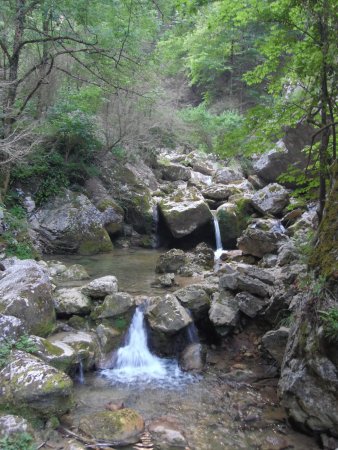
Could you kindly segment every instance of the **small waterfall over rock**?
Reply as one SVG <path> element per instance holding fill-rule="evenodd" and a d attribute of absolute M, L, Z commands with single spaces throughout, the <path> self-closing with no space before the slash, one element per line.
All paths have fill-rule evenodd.
<path fill-rule="evenodd" d="M 77 380 L 80 384 L 84 384 L 85 381 L 84 376 L 84 371 L 83 362 L 81 358 L 79 361 L 78 373 L 77 376 Z"/>
<path fill-rule="evenodd" d="M 223 251 L 221 236 L 219 224 L 216 213 L 215 211 L 213 214 L 214 223 L 215 235 L 216 246 L 216 250 L 214 253 L 215 257 L 215 261 L 217 261 L 220 257 Z"/>
<path fill-rule="evenodd" d="M 147 340 L 147 333 L 144 321 L 144 306 L 140 305 L 135 312 L 126 339 L 125 345 L 117 351 L 116 361 L 113 369 L 102 370 L 102 374 L 114 382 L 127 383 L 138 382 L 147 383 L 153 381 L 169 381 L 170 383 L 189 377 L 181 371 L 176 360 L 160 358 L 152 354 L 148 347 Z"/>
<path fill-rule="evenodd" d="M 158 248 L 160 243 L 159 242 L 158 227 L 159 229 L 159 213 L 157 204 L 154 204 L 152 210 L 152 247 L 156 249 L 157 248 Z"/>

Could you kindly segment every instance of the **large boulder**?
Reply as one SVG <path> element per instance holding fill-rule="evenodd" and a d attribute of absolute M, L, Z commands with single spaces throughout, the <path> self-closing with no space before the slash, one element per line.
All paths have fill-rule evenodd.
<path fill-rule="evenodd" d="M 301 151 L 307 146 L 311 144 L 313 132 L 313 129 L 310 125 L 300 124 L 293 128 L 287 129 L 284 138 L 277 143 L 275 148 L 261 156 L 254 165 L 254 169 L 257 175 L 268 183 L 273 182 L 283 173 L 287 171 L 291 165 L 300 169 L 305 168 L 307 163 L 307 157 L 306 153 Z"/>
<path fill-rule="evenodd" d="M 167 198 L 160 201 L 159 205 L 160 211 L 170 231 L 175 238 L 181 238 L 190 234 L 212 220 L 212 215 L 208 206 L 199 192 L 195 188 L 190 188 L 183 191 L 181 190 L 177 190 Z"/>
<path fill-rule="evenodd" d="M 124 408 L 117 411 L 101 411 L 80 417 L 79 430 L 87 435 L 89 435 L 97 441 L 105 442 L 109 446 L 124 446 L 138 442 L 141 435 L 144 430 L 144 420 L 137 412 L 129 408 Z"/>
<path fill-rule="evenodd" d="M 6 366 L 0 372 L 0 383 L 2 387 L 2 394 L 0 398 L 0 405 L 5 406 L 10 406 L 11 410 L 24 411 L 29 411 L 29 415 L 47 418 L 53 416 L 60 416 L 67 412 L 73 405 L 72 396 L 73 381 L 66 374 L 47 364 L 36 357 L 21 351 L 13 351 Z"/>
<path fill-rule="evenodd" d="M 59 316 L 67 316 L 75 314 L 78 315 L 87 315 L 91 310 L 92 304 L 90 298 L 82 293 L 81 288 L 75 287 L 77 288 L 63 288 L 56 291 L 54 295 L 54 304 L 56 312 Z"/>
<path fill-rule="evenodd" d="M 212 185 L 202 191 L 203 196 L 207 199 L 215 200 L 219 201 L 223 201 L 227 200 L 230 196 L 236 193 L 237 193 L 241 192 L 234 186 L 229 187 L 228 185 L 220 184 L 212 184 Z"/>
<path fill-rule="evenodd" d="M 186 347 L 180 355 L 180 367 L 185 371 L 193 371 L 197 372 L 202 371 L 205 363 L 205 351 L 200 343 L 191 343 Z"/>
<path fill-rule="evenodd" d="M 276 253 L 280 245 L 284 242 L 288 240 L 288 238 L 284 233 L 284 231 L 273 224 L 273 221 L 269 220 L 258 220 L 251 223 L 240 238 L 237 241 L 238 248 L 245 254 L 252 255 L 261 258 L 265 255 L 271 253 Z"/>
<path fill-rule="evenodd" d="M 176 420 L 171 417 L 160 417 L 160 418 L 153 420 L 150 424 L 148 428 L 152 438 L 152 440 L 155 444 L 155 448 L 159 450 L 176 450 L 185 449 L 189 448 L 188 443 L 184 434 L 182 427 Z"/>
<path fill-rule="evenodd" d="M 277 183 L 273 183 L 266 186 L 262 189 L 256 192 L 252 197 L 252 206 L 259 212 L 264 215 L 268 214 L 279 215 L 288 204 L 289 202 L 289 194 L 287 190 L 282 186 Z"/>
<path fill-rule="evenodd" d="M 45 336 L 51 332 L 55 325 L 55 312 L 52 297 L 52 286 L 47 273 L 39 264 L 31 260 L 15 260 L 13 265 L 9 265 L 7 269 L 1 274 L 0 283 L 0 313 L 13 316 L 20 319 L 29 333 L 41 336 Z"/>
<path fill-rule="evenodd" d="M 85 195 L 69 191 L 65 191 L 64 195 L 58 196 L 36 212 L 32 219 L 32 226 L 37 233 L 42 246 L 47 253 L 68 253 L 91 254 L 108 251 L 112 250 L 112 244 L 108 234 L 104 227 L 105 220 L 104 213 L 100 212 L 90 201 Z"/>
<path fill-rule="evenodd" d="M 173 295 L 168 294 L 149 305 L 146 312 L 146 316 L 151 329 L 168 335 L 174 334 L 186 327 L 193 321 L 185 309 L 179 302 L 177 298 Z"/>

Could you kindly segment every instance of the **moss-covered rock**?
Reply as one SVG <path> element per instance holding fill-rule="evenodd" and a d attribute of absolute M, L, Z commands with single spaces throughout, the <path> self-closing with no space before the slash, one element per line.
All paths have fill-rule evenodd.
<path fill-rule="evenodd" d="M 66 374 L 47 364 L 40 359 L 34 356 L 21 351 L 13 351 L 11 355 L 8 363 L 0 372 L 0 383 L 2 387 L 2 394 L 0 398 L 0 407 L 6 407 L 18 412 L 22 411 L 29 412 L 32 417 L 41 417 L 45 419 L 54 416 L 58 417 L 65 413 L 73 406 L 72 393 L 72 389 L 73 385 L 72 381 Z"/>
<path fill-rule="evenodd" d="M 34 336 L 30 336 L 30 339 L 36 348 L 33 354 L 52 366 L 64 372 L 69 373 L 73 372 L 76 367 L 78 363 L 78 358 L 76 353 L 73 348 L 63 342 L 59 341 L 54 341 L 53 343 L 46 339 L 40 337 Z"/>
<path fill-rule="evenodd" d="M 0 283 L 0 313 L 11 315 L 20 319 L 29 333 L 41 336 L 46 336 L 52 331 L 55 325 L 55 312 L 52 297 L 52 286 L 47 273 L 38 263 L 32 260 L 26 260 L 22 261 L 16 260 L 13 265 L 10 265 L 3 273 Z"/>
<path fill-rule="evenodd" d="M 327 278 L 338 279 L 338 200 L 338 179 L 337 179 L 330 194 L 326 204 L 325 213 L 318 231 L 318 239 L 309 261 L 310 266 L 318 270 L 319 273 Z M 338 173 L 338 164 L 336 170 Z"/>
<path fill-rule="evenodd" d="M 118 292 L 113 294 L 106 296 L 103 303 L 95 308 L 91 316 L 92 318 L 97 319 L 101 319 L 120 316 L 124 314 L 129 312 L 132 307 L 134 306 L 135 302 L 133 298 L 129 293 Z"/>
<path fill-rule="evenodd" d="M 99 343 L 97 337 L 94 333 L 85 332 L 81 331 L 75 332 L 61 332 L 54 335 L 48 338 L 48 341 L 57 346 L 59 346 L 62 344 L 66 344 L 72 348 L 75 352 L 77 356 L 77 361 L 81 360 L 83 364 L 84 369 L 88 370 L 94 367 L 96 359 L 100 357 L 100 350 Z"/>
<path fill-rule="evenodd" d="M 85 195 L 69 191 L 65 191 L 63 195 L 58 196 L 37 212 L 32 220 L 32 225 L 38 234 L 40 242 L 45 251 L 51 253 L 69 253 L 92 254 L 109 251 L 113 248 L 108 234 L 104 227 L 105 221 L 105 215 L 96 208 Z"/>
<path fill-rule="evenodd" d="M 98 441 L 103 441 L 109 445 L 120 446 L 126 445 L 138 442 L 141 434 L 144 430 L 144 422 L 141 416 L 135 411 L 129 408 L 125 408 L 117 411 L 104 411 L 98 412 L 82 417 L 79 424 L 79 430 L 87 435 L 89 435 Z"/>

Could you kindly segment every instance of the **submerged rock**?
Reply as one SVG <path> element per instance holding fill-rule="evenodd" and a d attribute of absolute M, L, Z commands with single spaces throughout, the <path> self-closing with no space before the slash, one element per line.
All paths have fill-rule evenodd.
<path fill-rule="evenodd" d="M 148 428 L 153 440 L 155 444 L 155 448 L 159 450 L 172 450 L 187 449 L 188 443 L 184 435 L 184 433 L 177 421 L 172 418 L 166 417 L 162 417 L 152 421 Z"/>
<path fill-rule="evenodd" d="M 52 297 L 52 286 L 47 273 L 39 264 L 32 260 L 17 260 L 11 265 L 1 274 L 0 283 L 0 313 L 13 316 L 19 318 L 28 332 L 37 335 L 44 336 L 50 333 L 53 329 L 55 325 L 55 312 Z"/>
<path fill-rule="evenodd" d="M 15 410 L 27 410 L 33 416 L 39 416 L 44 418 L 54 416 L 60 416 L 66 412 L 73 406 L 72 395 L 73 382 L 66 374 L 47 364 L 38 358 L 18 350 L 12 352 L 7 365 L 0 372 L 0 383 L 2 387 L 2 395 L 0 398 L 0 405 L 5 406 L 9 406 Z"/>
<path fill-rule="evenodd" d="M 97 441 L 102 441 L 108 444 L 106 445 L 123 446 L 138 442 L 141 434 L 144 430 L 144 420 L 137 412 L 129 408 L 124 408 L 117 411 L 103 411 L 97 412 L 87 415 L 81 417 L 79 425 L 79 430 L 85 434 L 90 436 Z"/>
<path fill-rule="evenodd" d="M 180 356 L 180 364 L 181 368 L 185 371 L 193 371 L 198 372 L 202 371 L 205 363 L 206 355 L 202 345 L 198 343 L 192 343 L 187 346 L 183 351 Z"/>

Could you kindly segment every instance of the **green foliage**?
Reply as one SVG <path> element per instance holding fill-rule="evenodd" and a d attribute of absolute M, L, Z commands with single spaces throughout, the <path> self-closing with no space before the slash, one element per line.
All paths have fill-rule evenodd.
<path fill-rule="evenodd" d="M 305 207 L 309 202 L 314 201 L 318 198 L 319 181 L 318 176 L 318 164 L 310 164 L 307 169 L 307 171 L 302 170 L 294 166 L 289 166 L 288 170 L 277 178 L 277 181 L 280 183 L 294 186 L 292 193 L 292 195 L 297 201 L 291 204 L 287 208 L 288 210 L 292 210 L 299 207 Z"/>
<path fill-rule="evenodd" d="M 236 131 L 240 128 L 243 120 L 242 116 L 235 112 L 231 111 L 225 111 L 220 114 L 214 114 L 207 109 L 206 105 L 203 103 L 196 107 L 186 108 L 180 112 L 181 117 L 186 123 L 190 125 L 190 137 L 192 144 L 197 146 L 202 150 L 209 152 L 213 151 L 219 153 L 233 153 L 232 147 Z"/>
<path fill-rule="evenodd" d="M 11 352 L 14 349 L 23 351 L 27 353 L 33 353 L 38 350 L 35 344 L 30 337 L 26 335 L 22 335 L 17 341 L 12 340 L 8 340 L 0 344 L 0 368 L 6 365 Z"/>
<path fill-rule="evenodd" d="M 338 343 L 338 307 L 333 307 L 325 311 L 320 311 L 320 317 L 322 321 L 324 328 L 324 334 L 327 339 L 331 342 L 334 343 Z"/>
<path fill-rule="evenodd" d="M 0 438 L 0 448 L 3 450 L 35 450 L 38 448 L 37 447 L 34 443 L 33 437 L 30 434 L 26 433 L 19 433 L 21 434 L 17 434 L 10 436 L 6 436 L 2 438 Z"/>
<path fill-rule="evenodd" d="M 21 259 L 30 259 L 38 256 L 32 245 L 28 232 L 28 227 L 25 210 L 20 205 L 16 205 L 5 211 L 4 218 L 5 230 L 0 237 L 5 246 L 6 257 L 15 256 Z"/>

